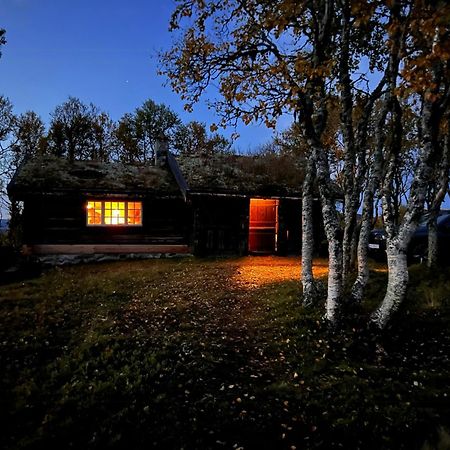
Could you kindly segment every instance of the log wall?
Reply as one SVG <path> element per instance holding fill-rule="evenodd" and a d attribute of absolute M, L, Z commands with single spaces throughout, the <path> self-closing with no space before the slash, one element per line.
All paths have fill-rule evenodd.
<path fill-rule="evenodd" d="M 125 198 L 108 198 L 108 201 L 120 200 L 137 201 L 142 201 L 142 226 L 87 226 L 86 207 L 87 198 L 63 196 L 48 196 L 25 200 L 23 217 L 24 237 L 24 242 L 29 245 L 40 244 L 129 244 L 186 245 L 188 241 L 189 229 L 187 208 L 183 199 Z"/>

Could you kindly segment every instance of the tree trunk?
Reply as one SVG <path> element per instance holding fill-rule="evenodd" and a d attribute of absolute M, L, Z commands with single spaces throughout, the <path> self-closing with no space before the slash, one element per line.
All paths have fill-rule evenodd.
<path fill-rule="evenodd" d="M 396 243 L 388 242 L 387 250 L 388 272 L 388 281 L 387 290 L 383 301 L 372 315 L 371 320 L 380 329 L 384 328 L 392 316 L 398 309 L 405 297 L 409 278 L 407 264 L 407 258 L 406 251 Z"/>
<path fill-rule="evenodd" d="M 378 327 L 383 328 L 393 314 L 397 311 L 399 306 L 406 296 L 408 279 L 407 258 L 406 253 L 408 245 L 422 215 L 426 193 L 431 177 L 431 162 L 436 154 L 436 150 L 431 135 L 431 128 L 433 121 L 433 106 L 432 102 L 425 100 L 423 106 L 421 119 L 423 132 L 422 139 L 423 144 L 420 150 L 420 154 L 417 160 L 414 178 L 411 187 L 406 211 L 401 224 L 398 228 L 392 213 L 392 202 L 389 189 L 395 158 L 391 157 L 383 189 L 383 213 L 388 239 L 387 245 L 388 267 L 388 285 L 386 294 L 381 304 L 372 316 L 372 320 Z"/>
<path fill-rule="evenodd" d="M 432 217 L 430 217 L 427 224 L 428 232 L 428 255 L 427 266 L 431 268 L 437 267 L 439 258 L 438 246 L 437 229 L 437 214 L 432 214 Z"/>
<path fill-rule="evenodd" d="M 335 196 L 330 177 L 330 171 L 327 152 L 318 139 L 314 128 L 311 111 L 313 107 L 311 103 L 304 104 L 308 109 L 307 113 L 302 115 L 302 123 L 304 126 L 304 135 L 311 152 L 312 161 L 315 163 L 316 176 L 318 184 L 322 210 L 323 222 L 326 236 L 328 241 L 329 259 L 328 292 L 327 291 L 326 310 L 325 318 L 331 325 L 335 325 L 337 321 L 339 309 L 342 299 L 342 250 L 339 238 L 339 226 L 338 217 L 335 205 Z"/>
<path fill-rule="evenodd" d="M 333 238 L 329 238 L 329 260 L 328 281 L 328 285 L 325 317 L 331 324 L 335 324 L 338 319 L 339 310 L 342 300 L 342 252 L 341 245 L 338 239 Z M 328 227 L 327 235 L 334 234 L 333 226 L 329 224 L 325 226 L 326 231 Z"/>
<path fill-rule="evenodd" d="M 344 225 L 342 245 L 342 253 L 343 257 L 342 266 L 342 277 L 344 282 L 351 269 L 351 248 L 353 235 L 356 223 L 357 205 L 355 198 L 357 189 L 355 171 L 356 158 L 354 128 L 353 118 L 354 108 L 354 101 L 352 89 L 352 82 L 350 74 L 350 32 L 351 28 L 350 13 L 350 8 L 348 2 L 342 2 L 341 33 L 340 45 L 341 51 L 341 57 L 339 61 L 340 110 L 341 129 L 344 147 L 344 165 L 343 169 L 344 183 Z"/>
<path fill-rule="evenodd" d="M 447 131 L 443 141 L 442 157 L 439 163 L 439 169 L 437 175 L 438 179 L 435 193 L 430 210 L 430 216 L 427 223 L 428 231 L 428 254 L 427 267 L 432 268 L 437 267 L 439 260 L 437 236 L 437 219 L 442 203 L 449 188 L 450 153 L 450 118 L 448 118 Z"/>
<path fill-rule="evenodd" d="M 342 276 L 342 249 L 339 237 L 339 226 L 337 212 L 335 206 L 334 194 L 331 185 L 327 155 L 323 149 L 315 147 L 313 149 L 313 157 L 316 164 L 317 176 L 322 207 L 322 213 L 325 232 L 328 242 L 329 259 L 328 280 L 328 286 L 325 317 L 332 325 L 336 324 L 342 300 L 342 289 L 343 285 Z"/>
<path fill-rule="evenodd" d="M 385 122 L 389 109 L 389 101 L 386 99 L 377 124 L 377 130 L 376 135 L 377 143 L 372 162 L 369 174 L 369 179 L 364 193 L 362 214 L 357 251 L 358 267 L 358 274 L 356 279 L 352 288 L 351 297 L 352 301 L 360 303 L 363 297 L 365 288 L 369 280 L 368 249 L 370 233 L 372 225 L 375 192 L 379 184 L 382 170 L 382 156 L 384 144 L 384 132 Z"/>
<path fill-rule="evenodd" d="M 357 253 L 359 238 L 360 224 L 357 224 L 353 233 L 351 242 L 351 246 L 350 251 L 351 251 L 350 266 L 352 269 L 357 267 Z"/>
<path fill-rule="evenodd" d="M 358 274 L 352 288 L 351 296 L 352 302 L 360 303 L 363 297 L 364 291 L 369 279 L 368 249 L 369 235 L 370 237 L 373 202 L 373 192 L 371 189 L 367 189 L 364 195 L 363 213 L 362 217 L 357 251 L 358 269 Z"/>
<path fill-rule="evenodd" d="M 310 155 L 307 155 L 305 178 L 303 182 L 302 201 L 302 263 L 301 272 L 303 292 L 303 306 L 309 306 L 314 302 L 316 295 L 316 290 L 313 272 L 313 252 L 314 248 L 313 225 L 313 193 L 314 165 Z"/>
<path fill-rule="evenodd" d="M 311 156 L 312 160 L 315 165 L 316 177 L 319 189 L 322 211 L 323 222 L 326 236 L 328 241 L 329 261 L 328 290 L 326 304 L 326 311 L 325 318 L 333 327 L 337 322 L 339 309 L 342 301 L 342 250 L 339 235 L 339 224 L 337 212 L 335 204 L 335 194 L 330 177 L 330 170 L 327 151 L 324 147 L 319 138 L 322 133 L 326 115 L 326 108 L 324 103 L 316 109 L 317 114 L 313 114 L 313 103 L 309 97 L 305 97 L 302 107 L 300 118 L 303 129 L 304 136 L 311 152 Z"/>
<path fill-rule="evenodd" d="M 350 272 L 352 268 L 351 264 L 352 254 L 352 243 L 354 236 L 356 225 L 356 215 L 357 209 L 354 204 L 353 199 L 354 194 L 352 193 L 345 196 L 344 227 L 342 246 L 343 260 L 343 280 L 345 281 Z M 351 190 L 355 189 L 354 185 Z"/>

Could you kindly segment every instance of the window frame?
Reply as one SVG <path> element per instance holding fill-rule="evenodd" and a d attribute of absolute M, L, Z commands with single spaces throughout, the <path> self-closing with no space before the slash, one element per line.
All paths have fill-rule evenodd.
<path fill-rule="evenodd" d="M 143 227 L 143 202 L 139 200 L 122 200 L 124 199 L 116 200 L 118 199 L 110 200 L 90 199 L 85 202 L 86 226 L 89 227 L 111 227 L 115 228 L 120 227 Z M 123 223 L 111 224 L 113 223 L 105 223 L 105 203 L 124 203 L 124 218 L 125 222 Z M 101 223 L 97 224 L 93 223 L 89 223 L 89 203 L 101 203 Z M 128 207 L 129 203 L 140 204 L 140 223 L 128 223 L 128 213 L 129 209 Z M 131 208 L 135 210 L 137 208 Z"/>

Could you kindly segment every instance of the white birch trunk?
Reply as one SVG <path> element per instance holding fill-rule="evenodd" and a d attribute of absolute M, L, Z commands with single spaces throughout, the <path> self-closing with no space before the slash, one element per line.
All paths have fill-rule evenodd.
<path fill-rule="evenodd" d="M 368 183 L 364 192 L 362 216 L 357 250 L 358 270 L 358 274 L 356 279 L 352 288 L 351 297 L 352 301 L 357 303 L 361 302 L 363 297 L 365 288 L 369 280 L 368 248 L 370 233 L 372 227 L 372 223 L 375 191 L 379 185 L 382 168 L 382 152 L 384 144 L 384 132 L 385 120 L 388 113 L 388 104 L 386 100 L 377 125 L 377 143 L 370 170 Z"/>
<path fill-rule="evenodd" d="M 384 328 L 391 317 L 395 313 L 406 296 L 408 277 L 407 259 L 406 254 L 409 242 L 419 222 L 424 206 L 425 198 L 431 177 L 431 162 L 436 155 L 436 151 L 431 134 L 433 119 L 432 111 L 433 107 L 432 102 L 424 101 L 422 116 L 423 143 L 417 163 L 408 201 L 407 209 L 400 227 L 395 227 L 395 218 L 392 213 L 392 206 L 389 189 L 393 171 L 395 159 L 391 158 L 389 162 L 389 166 L 383 188 L 383 213 L 387 234 L 388 278 L 388 287 L 384 298 L 381 304 L 373 314 L 371 320 L 380 328 Z"/>
<path fill-rule="evenodd" d="M 420 159 L 417 163 L 417 170 L 412 187 L 407 209 L 402 223 L 398 229 L 395 225 L 395 220 L 389 207 L 389 194 L 383 194 L 383 213 L 387 234 L 388 281 L 386 293 L 381 304 L 373 314 L 371 320 L 380 328 L 384 328 L 389 320 L 396 311 L 406 296 L 408 279 L 407 252 L 408 245 L 415 230 L 418 224 L 422 213 L 427 185 L 428 173 L 430 168 L 427 163 L 431 149 L 430 145 L 425 145 Z"/>
<path fill-rule="evenodd" d="M 360 303 L 363 297 L 364 291 L 369 279 L 368 249 L 369 235 L 370 237 L 373 202 L 373 192 L 369 191 L 366 191 L 364 197 L 363 213 L 360 230 L 357 252 L 357 263 L 358 275 L 352 287 L 351 297 L 353 302 Z"/>
<path fill-rule="evenodd" d="M 342 291 L 343 287 L 342 276 L 342 250 L 339 238 L 339 225 L 334 196 L 329 176 L 329 169 L 326 151 L 320 148 L 314 147 L 313 156 L 316 163 L 317 176 L 319 184 L 319 190 L 322 207 L 322 213 L 325 232 L 328 242 L 329 259 L 328 278 L 328 283 L 325 318 L 334 326 L 338 319 L 339 309 L 342 302 Z"/>
<path fill-rule="evenodd" d="M 396 243 L 388 242 L 387 250 L 388 272 L 388 282 L 386 294 L 382 303 L 372 315 L 372 321 L 380 329 L 384 328 L 393 315 L 398 309 L 405 297 L 408 283 L 409 276 L 407 266 L 407 258 L 406 251 L 400 248 Z"/>
<path fill-rule="evenodd" d="M 313 227 L 313 192 L 314 166 L 310 155 L 307 155 L 306 173 L 303 184 L 302 199 L 302 261 L 301 272 L 303 292 L 303 305 L 308 306 L 312 305 L 316 296 L 316 291 L 313 273 L 313 252 L 314 248 Z"/>
<path fill-rule="evenodd" d="M 337 320 L 342 299 L 342 253 L 340 243 L 338 239 L 333 239 L 329 239 L 329 259 L 328 282 L 326 309 L 325 317 L 331 324 L 335 324 Z M 329 223 L 329 232 L 333 233 L 332 227 Z"/>

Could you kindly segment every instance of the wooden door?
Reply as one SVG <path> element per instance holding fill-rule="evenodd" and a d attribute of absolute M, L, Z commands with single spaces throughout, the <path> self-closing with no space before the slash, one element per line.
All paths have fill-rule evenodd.
<path fill-rule="evenodd" d="M 249 235 L 249 252 L 256 253 L 274 253 L 276 250 L 276 245 L 278 214 L 278 200 L 266 199 L 250 199 Z"/>

